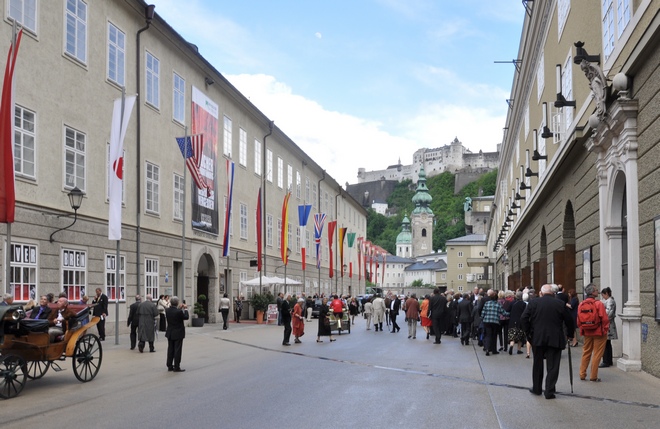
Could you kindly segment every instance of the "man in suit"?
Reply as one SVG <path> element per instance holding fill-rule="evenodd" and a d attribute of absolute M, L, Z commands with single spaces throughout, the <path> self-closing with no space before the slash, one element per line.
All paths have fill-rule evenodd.
<path fill-rule="evenodd" d="M 50 342 L 54 342 L 60 336 L 65 334 L 67 327 L 67 321 L 71 318 L 76 316 L 76 313 L 69 309 L 68 308 L 68 300 L 63 297 L 59 297 L 57 303 L 57 311 L 51 311 L 51 312 L 48 318 L 49 326 L 48 332 L 50 337 Z"/>
<path fill-rule="evenodd" d="M 127 327 L 130 326 L 130 350 L 134 350 L 136 346 L 137 340 L 137 332 L 139 324 L 138 312 L 138 308 L 141 302 L 141 298 L 139 294 L 135 296 L 135 302 L 129 306 L 129 314 L 127 320 Z"/>
<path fill-rule="evenodd" d="M 461 345 L 469 345 L 469 340 L 472 329 L 471 329 L 473 314 L 473 304 L 468 293 L 465 293 L 462 300 L 458 304 L 457 317 L 461 327 Z"/>
<path fill-rule="evenodd" d="M 168 371 L 179 372 L 186 371 L 180 367 L 182 352 L 183 340 L 185 337 L 185 328 L 184 321 L 189 319 L 189 315 L 185 304 L 180 304 L 179 299 L 176 295 L 170 298 L 170 306 L 166 310 L 167 327 L 165 336 L 168 340 L 167 363 Z"/>
<path fill-rule="evenodd" d="M 146 341 L 149 343 L 150 352 L 155 352 L 154 342 L 155 338 L 155 319 L 158 318 L 158 312 L 156 304 L 153 301 L 152 295 L 148 294 L 145 297 L 145 301 L 140 303 L 138 307 L 138 349 L 140 353 L 143 353 Z"/>
<path fill-rule="evenodd" d="M 397 323 L 396 319 L 400 310 L 401 302 L 397 295 L 393 295 L 393 299 L 391 300 L 390 307 L 390 319 L 392 323 L 392 328 L 391 333 L 396 333 L 401 329 Z"/>
<path fill-rule="evenodd" d="M 39 307 L 36 307 L 32 309 L 30 316 L 31 319 L 44 319 L 42 320 L 48 319 L 52 311 L 52 310 L 48 305 L 48 298 L 44 295 L 40 297 L 40 303 Z"/>
<path fill-rule="evenodd" d="M 290 346 L 289 340 L 292 331 L 291 320 L 291 316 L 289 300 L 291 296 L 290 294 L 287 294 L 285 298 L 282 300 L 280 313 L 281 315 L 281 321 L 284 328 L 284 334 L 283 341 L 282 345 L 286 346 Z"/>
<path fill-rule="evenodd" d="M 108 313 L 108 299 L 107 295 L 103 294 L 101 288 L 96 288 L 96 295 L 92 303 L 94 305 L 93 310 L 93 316 L 97 316 L 101 318 L 97 324 L 98 333 L 100 341 L 105 341 L 105 319 Z"/>
<path fill-rule="evenodd" d="M 540 298 L 530 301 L 522 315 L 520 321 L 522 329 L 530 340 L 533 351 L 533 385 L 529 392 L 536 395 L 542 395 L 543 373 L 543 360 L 546 359 L 547 374 L 545 384 L 545 399 L 555 399 L 555 388 L 558 377 L 562 350 L 566 347 L 567 339 L 564 333 L 568 331 L 570 337 L 574 330 L 574 323 L 569 311 L 562 301 L 555 298 L 551 284 L 542 285 Z M 571 337 L 567 341 L 572 341 Z"/>
<path fill-rule="evenodd" d="M 435 338 L 434 344 L 441 344 L 442 326 L 442 322 L 445 317 L 445 313 L 447 308 L 447 301 L 444 295 L 441 294 L 439 288 L 435 288 L 432 296 L 430 300 L 429 307 L 431 311 L 431 315 L 432 325 L 436 339 Z"/>
<path fill-rule="evenodd" d="M 5 293 L 3 296 L 3 300 L 0 303 L 1 306 L 8 306 L 12 304 L 13 302 L 13 295 L 9 293 Z"/>

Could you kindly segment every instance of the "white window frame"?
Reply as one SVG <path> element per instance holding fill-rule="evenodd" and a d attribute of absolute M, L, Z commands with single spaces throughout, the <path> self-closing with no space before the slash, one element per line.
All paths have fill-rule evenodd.
<path fill-rule="evenodd" d="M 62 249 L 61 257 L 62 281 L 62 290 L 67 293 L 67 297 L 69 301 L 79 301 L 87 292 L 87 273 L 86 269 L 87 253 L 85 250 L 75 249 Z"/>
<path fill-rule="evenodd" d="M 115 296 L 117 284 L 116 283 L 116 269 L 115 264 L 116 258 L 116 254 L 105 253 L 105 293 L 107 296 L 109 301 L 116 301 L 116 296 Z M 119 275 L 120 279 L 119 284 L 119 302 L 126 302 L 126 277 L 125 256 L 120 253 L 120 260 Z"/>
<path fill-rule="evenodd" d="M 463 263 L 458 263 L 457 268 L 459 269 L 463 269 L 464 265 Z"/>
<path fill-rule="evenodd" d="M 150 52 L 146 50 L 145 55 L 145 84 L 146 102 L 158 110 L 160 106 L 159 88 L 160 74 L 160 60 Z"/>
<path fill-rule="evenodd" d="M 299 254 L 301 253 L 301 231 L 302 227 L 300 226 L 296 226 L 296 248 L 296 253 Z"/>
<path fill-rule="evenodd" d="M 282 243 L 281 237 L 282 235 L 282 219 L 278 218 L 277 221 L 277 234 L 276 238 L 277 244 L 277 248 L 278 250 L 281 249 Z"/>
<path fill-rule="evenodd" d="M 254 143 L 254 172 L 257 176 L 261 176 L 262 172 L 262 149 L 261 151 L 262 146 L 261 142 L 255 138 Z"/>
<path fill-rule="evenodd" d="M 225 115 L 223 117 L 223 155 L 232 160 L 232 128 L 233 124 L 232 119 Z"/>
<path fill-rule="evenodd" d="M 296 171 L 296 197 L 299 201 L 301 197 L 301 176 L 299 171 Z"/>
<path fill-rule="evenodd" d="M 14 167 L 16 175 L 36 180 L 36 122 L 37 118 L 36 113 L 17 104 L 15 106 L 14 124 L 16 125 L 14 129 Z M 25 117 L 32 115 L 31 119 Z M 33 170 L 30 172 L 25 170 Z M 31 141 L 31 148 L 29 143 Z"/>
<path fill-rule="evenodd" d="M 37 34 L 37 28 L 38 24 L 36 0 L 7 0 L 7 16 L 9 20 L 13 20 L 22 25 L 26 29 L 35 34 Z"/>
<path fill-rule="evenodd" d="M 277 184 L 280 189 L 283 189 L 284 183 L 283 177 L 284 175 L 283 159 L 279 156 L 277 159 L 277 169 L 278 167 L 277 176 Z"/>
<path fill-rule="evenodd" d="M 65 6 L 65 25 L 64 50 L 67 55 L 85 65 L 87 61 L 87 36 L 88 4 L 81 0 L 67 0 Z M 69 9 L 70 4 L 74 6 L 74 10 Z M 71 36 L 71 44 L 68 42 Z"/>
<path fill-rule="evenodd" d="M 267 171 L 265 172 L 267 181 L 271 183 L 273 182 L 273 154 L 271 150 L 270 149 L 266 149 L 266 158 L 267 162 L 266 165 Z"/>
<path fill-rule="evenodd" d="M 248 206 L 244 203 L 239 203 L 240 213 L 240 239 L 248 240 Z"/>
<path fill-rule="evenodd" d="M 632 0 L 601 0 L 601 7 L 602 39 L 604 60 L 607 60 L 614 51 L 623 33 L 631 20 L 632 14 Z"/>
<path fill-rule="evenodd" d="M 457 257 L 463 257 L 463 251 L 458 251 L 457 253 Z"/>
<path fill-rule="evenodd" d="M 66 125 L 64 127 L 64 148 L 64 185 L 65 189 L 72 189 L 77 186 L 83 193 L 86 189 L 86 134 Z"/>
<path fill-rule="evenodd" d="M 26 302 L 32 299 L 38 302 L 38 271 L 39 265 L 38 250 L 37 246 L 33 244 L 19 243 L 13 242 L 10 247 L 10 254 L 11 274 L 10 283 L 11 293 L 15 301 L 20 302 Z"/>
<path fill-rule="evenodd" d="M 185 201 L 185 191 L 184 176 L 174 173 L 173 176 L 173 217 L 175 220 L 182 221 Z"/>
<path fill-rule="evenodd" d="M 544 51 L 542 50 L 538 66 L 536 75 L 537 85 L 537 103 L 541 99 L 543 92 L 545 83 L 544 66 L 545 61 L 544 60 Z"/>
<path fill-rule="evenodd" d="M 126 37 L 125 33 L 112 23 L 108 21 L 107 48 L 107 79 L 121 87 L 125 86 L 126 52 Z"/>
<path fill-rule="evenodd" d="M 159 214 L 160 212 L 159 196 L 160 192 L 160 167 L 153 163 L 146 161 L 145 172 L 145 185 L 146 189 L 145 196 L 145 212 L 153 214 Z"/>
<path fill-rule="evenodd" d="M 558 40 L 560 40 L 570 11 L 571 5 L 571 0 L 558 0 L 557 5 L 558 27 Z"/>
<path fill-rule="evenodd" d="M 287 164 L 287 190 L 288 192 L 292 192 L 293 190 L 292 186 L 293 184 L 293 170 L 292 166 Z"/>
<path fill-rule="evenodd" d="M 271 214 L 267 214 L 266 217 L 266 244 L 269 248 L 273 246 L 273 215 Z"/>
<path fill-rule="evenodd" d="M 157 258 L 145 257 L 144 262 L 145 290 L 145 294 L 150 294 L 156 300 L 159 295 L 159 261 Z"/>
<path fill-rule="evenodd" d="M 247 165 L 247 132 L 243 128 L 239 128 L 239 165 L 246 167 Z"/>
<path fill-rule="evenodd" d="M 185 84 L 185 79 L 175 72 L 173 72 L 173 91 L 172 95 L 173 111 L 172 109 L 173 120 L 185 126 L 186 113 L 185 104 L 185 95 L 186 91 Z"/>

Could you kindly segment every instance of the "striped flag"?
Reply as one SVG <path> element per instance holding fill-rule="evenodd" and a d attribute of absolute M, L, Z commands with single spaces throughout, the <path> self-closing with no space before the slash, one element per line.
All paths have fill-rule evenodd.
<path fill-rule="evenodd" d="M 262 262 L 262 215 L 261 210 L 262 212 L 261 201 L 261 188 L 260 186 L 258 194 L 256 215 L 257 245 L 257 271 L 261 272 Z"/>
<path fill-rule="evenodd" d="M 18 33 L 10 46 L 7 57 L 6 67 L 0 105 L 0 222 L 5 223 L 13 223 L 15 219 L 15 193 L 14 170 L 14 119 L 15 111 L 13 94 L 14 86 L 13 80 L 16 61 L 23 30 L 21 29 Z"/>
<path fill-rule="evenodd" d="M 288 261 L 287 248 L 288 250 L 288 227 L 289 223 L 288 208 L 288 204 L 291 194 L 290 192 L 287 192 L 285 196 L 283 201 L 282 212 L 282 217 L 281 240 L 281 257 L 284 265 L 287 265 Z"/>
<path fill-rule="evenodd" d="M 298 208 L 299 224 L 302 229 L 301 238 L 302 236 L 303 243 L 305 243 L 306 231 L 306 226 L 308 221 L 312 206 L 310 205 L 299 205 Z M 304 244 L 301 249 L 302 253 L 302 270 L 305 271 L 306 265 L 306 248 Z"/>
<path fill-rule="evenodd" d="M 230 220 L 232 209 L 233 194 L 234 174 L 234 162 L 227 159 L 226 161 L 227 181 L 227 198 L 225 210 L 225 219 L 223 243 L 223 257 L 229 256 L 230 246 Z"/>
<path fill-rule="evenodd" d="M 203 134 L 195 134 L 197 135 L 176 138 L 177 143 L 186 161 L 186 164 L 195 184 L 198 189 L 206 189 L 207 195 L 209 198 L 211 194 L 211 189 L 200 172 L 201 163 L 204 145 Z"/>
<path fill-rule="evenodd" d="M 320 269 L 321 263 L 321 242 L 322 232 L 324 227 L 324 223 L 326 218 L 326 214 L 322 213 L 314 214 L 314 234 L 316 249 L 316 263 L 317 269 Z"/>
<path fill-rule="evenodd" d="M 328 234 L 329 256 L 329 277 L 333 279 L 334 272 L 333 274 L 334 269 L 333 264 L 333 248 L 332 248 L 334 237 L 334 233 L 337 225 L 337 221 L 328 222 Z"/>

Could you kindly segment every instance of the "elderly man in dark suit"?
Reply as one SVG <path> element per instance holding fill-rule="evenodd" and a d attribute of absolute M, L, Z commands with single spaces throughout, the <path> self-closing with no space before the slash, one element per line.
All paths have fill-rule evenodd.
<path fill-rule="evenodd" d="M 533 385 L 529 392 L 536 395 L 542 395 L 543 371 L 543 360 L 546 359 L 547 373 L 545 387 L 545 399 L 555 399 L 555 388 L 558 377 L 562 350 L 566 347 L 567 339 L 563 332 L 568 332 L 570 336 L 574 331 L 574 323 L 569 311 L 562 301 L 555 298 L 551 285 L 547 284 L 541 287 L 541 297 L 530 301 L 522 315 L 520 321 L 522 329 L 530 340 L 533 351 Z M 567 340 L 572 342 L 572 337 Z"/>
<path fill-rule="evenodd" d="M 431 317 L 433 330 L 436 338 L 433 344 L 441 344 L 442 329 L 443 322 L 447 308 L 447 300 L 444 295 L 441 294 L 439 288 L 435 288 L 432 296 L 430 300 L 429 307 L 431 311 Z"/>
<path fill-rule="evenodd" d="M 48 319 L 51 313 L 52 309 L 48 305 L 48 298 L 44 295 L 40 297 L 40 302 L 38 307 L 33 308 L 30 315 L 30 319 L 44 319 L 42 320 Z"/>
<path fill-rule="evenodd" d="M 141 298 L 139 294 L 135 296 L 135 302 L 129 306 L 129 314 L 127 320 L 127 327 L 130 326 L 130 350 L 134 350 L 136 346 L 137 340 L 137 332 L 139 324 L 138 312 L 138 308 L 141 302 Z"/>
<path fill-rule="evenodd" d="M 189 320 L 189 315 L 185 304 L 180 304 L 179 299 L 176 295 L 170 298 L 170 306 L 166 310 L 167 327 L 165 336 L 168 340 L 167 363 L 168 371 L 179 372 L 186 371 L 180 367 L 182 352 L 183 340 L 185 337 L 185 329 L 184 320 Z"/>
<path fill-rule="evenodd" d="M 105 341 L 105 319 L 108 314 L 108 299 L 107 295 L 103 293 L 101 288 L 96 288 L 96 295 L 92 302 L 94 306 L 92 311 L 93 316 L 98 316 L 100 319 L 96 326 L 97 326 L 100 341 Z"/>

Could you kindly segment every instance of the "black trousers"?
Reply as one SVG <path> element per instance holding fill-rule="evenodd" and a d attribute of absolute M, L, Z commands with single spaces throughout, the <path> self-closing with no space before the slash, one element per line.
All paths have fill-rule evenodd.
<path fill-rule="evenodd" d="M 229 310 L 230 309 L 221 309 L 221 312 L 223 320 L 223 329 L 227 329 L 228 314 Z"/>
<path fill-rule="evenodd" d="M 96 326 L 97 326 L 98 333 L 100 340 L 105 340 L 105 317 L 101 317 L 101 318 L 97 324 Z"/>
<path fill-rule="evenodd" d="M 394 332 L 400 330 L 400 328 L 396 320 L 398 315 L 391 312 L 390 311 L 390 316 L 392 324 L 392 331 Z"/>
<path fill-rule="evenodd" d="M 500 327 L 499 323 L 484 323 L 484 346 L 487 352 L 497 352 L 497 337 L 498 331 Z"/>
<path fill-rule="evenodd" d="M 287 320 L 289 321 L 281 321 L 284 326 L 284 331 L 283 344 L 285 343 L 289 343 L 290 337 L 292 330 L 291 324 L 291 320 Z"/>
<path fill-rule="evenodd" d="M 130 331 L 130 339 L 131 349 L 133 349 L 136 347 L 137 337 L 137 333 L 138 325 L 136 324 L 131 324 Z"/>
<path fill-rule="evenodd" d="M 461 322 L 461 342 L 467 344 L 469 343 L 469 341 L 471 334 L 471 323 L 469 322 Z"/>
<path fill-rule="evenodd" d="M 167 367 L 171 369 L 179 369 L 181 360 L 182 354 L 183 339 L 173 340 L 168 339 L 167 360 Z"/>
<path fill-rule="evenodd" d="M 441 329 L 442 325 L 442 319 L 440 318 L 432 318 L 432 325 L 435 336 L 435 342 L 438 343 L 441 341 L 442 331 Z"/>
<path fill-rule="evenodd" d="M 556 393 L 556 384 L 559 376 L 559 372 L 562 350 L 558 348 L 543 346 L 532 346 L 533 352 L 533 369 L 532 373 L 533 381 L 532 391 L 537 394 L 542 393 L 543 375 L 544 371 L 543 366 L 543 362 L 545 358 L 547 373 L 545 383 L 545 396 Z"/>
<path fill-rule="evenodd" d="M 604 352 L 602 360 L 602 363 L 606 365 L 613 365 L 613 354 L 611 340 L 607 340 L 606 343 Z"/>

